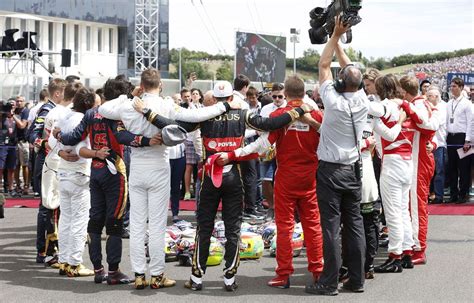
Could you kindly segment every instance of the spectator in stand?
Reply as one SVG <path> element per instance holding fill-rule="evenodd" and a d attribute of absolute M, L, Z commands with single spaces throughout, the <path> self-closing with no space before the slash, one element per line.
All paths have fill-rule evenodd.
<path fill-rule="evenodd" d="M 10 195 L 16 196 L 13 190 L 14 181 L 13 180 L 14 171 L 16 167 L 17 155 L 16 147 L 17 141 L 17 126 L 14 118 L 15 104 L 15 99 L 10 98 L 8 101 L 4 102 L 0 111 L 0 121 L 1 125 L 0 130 L 0 176 L 4 176 L 4 170 L 7 169 L 7 179 L 8 185 L 7 190 Z"/>
<path fill-rule="evenodd" d="M 15 170 L 16 189 L 14 193 L 17 195 L 27 195 L 29 186 L 29 164 L 30 152 L 29 143 L 26 137 L 26 132 L 28 124 L 29 109 L 27 108 L 24 96 L 17 96 L 16 101 L 16 106 L 15 113 L 12 118 L 15 120 L 17 129 L 17 143 L 18 157 L 17 166 Z M 23 189 L 21 188 L 20 177 L 20 167 L 23 175 Z"/>
<path fill-rule="evenodd" d="M 456 149 L 462 148 L 465 153 L 471 148 L 473 138 L 471 138 L 472 130 L 472 105 L 461 93 L 464 86 L 464 81 L 460 78 L 453 78 L 450 85 L 451 92 L 453 97 L 447 104 L 447 123 L 448 167 L 448 173 L 450 177 L 450 202 L 463 203 L 468 201 L 469 190 L 471 186 L 470 156 L 460 159 Z"/>
<path fill-rule="evenodd" d="M 426 92 L 427 99 L 433 106 L 437 108 L 439 117 L 440 124 L 438 129 L 435 134 L 437 147 L 434 153 L 435 165 L 435 174 L 432 180 L 432 188 L 431 192 L 434 192 L 435 196 L 431 203 L 434 204 L 438 204 L 443 203 L 444 188 L 445 180 L 445 168 L 447 164 L 447 154 L 446 137 L 447 133 L 446 128 L 447 106 L 445 102 L 441 100 L 441 93 L 438 87 L 431 85 Z"/>

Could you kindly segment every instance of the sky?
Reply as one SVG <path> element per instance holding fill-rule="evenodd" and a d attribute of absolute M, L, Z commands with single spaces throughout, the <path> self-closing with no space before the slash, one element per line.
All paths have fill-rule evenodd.
<path fill-rule="evenodd" d="M 269 34 L 283 35 L 287 37 L 287 58 L 293 58 L 293 45 L 290 41 L 290 28 L 300 29 L 300 43 L 296 44 L 296 57 L 302 56 L 304 50 L 311 48 L 321 52 L 324 46 L 311 44 L 308 36 L 309 22 L 309 11 L 316 6 L 326 7 L 331 1 L 321 0 L 170 0 L 170 48 L 184 47 L 191 50 L 205 51 L 212 54 L 222 54 L 235 55 L 235 34 L 236 30 Z M 363 21 L 353 28 L 353 42 L 349 45 L 367 57 L 384 57 L 389 58 L 406 53 L 419 54 L 454 50 L 474 47 L 474 1 L 470 0 L 364 0 L 360 13 Z"/>

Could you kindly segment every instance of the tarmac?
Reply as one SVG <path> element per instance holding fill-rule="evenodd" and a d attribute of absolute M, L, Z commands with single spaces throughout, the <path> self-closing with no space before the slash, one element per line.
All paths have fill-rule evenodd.
<path fill-rule="evenodd" d="M 266 282 L 273 277 L 276 262 L 266 249 L 263 257 L 256 261 L 242 261 L 238 273 L 237 280 L 239 287 L 236 292 L 228 293 L 223 289 L 222 274 L 223 262 L 220 266 L 209 267 L 204 280 L 204 289 L 200 292 L 193 292 L 183 287 L 190 274 L 190 267 L 180 267 L 177 262 L 167 263 L 166 275 L 177 280 L 177 286 L 170 288 L 155 290 L 148 288 L 144 290 L 136 290 L 130 285 L 121 285 L 93 284 L 93 277 L 71 278 L 59 276 L 57 271 L 35 263 L 36 209 L 24 208 L 10 208 L 5 210 L 6 219 L 0 219 L 0 302 L 191 302 L 195 303 L 206 302 L 276 302 L 474 302 L 474 216 L 430 216 L 427 254 L 428 263 L 399 273 L 377 274 L 373 280 L 366 280 L 365 293 L 354 293 L 341 290 L 338 296 L 334 297 L 313 296 L 304 292 L 304 286 L 312 280 L 307 270 L 305 253 L 294 259 L 295 272 L 291 278 L 291 287 L 287 289 L 278 289 L 267 287 Z M 129 255 L 129 241 L 125 238 L 121 266 L 121 270 L 132 276 Z M 376 261 L 376 266 L 384 261 L 386 254 L 381 248 Z M 193 221 L 193 212 L 184 212 L 183 218 Z M 83 261 L 86 266 L 91 266 L 86 248 Z"/>

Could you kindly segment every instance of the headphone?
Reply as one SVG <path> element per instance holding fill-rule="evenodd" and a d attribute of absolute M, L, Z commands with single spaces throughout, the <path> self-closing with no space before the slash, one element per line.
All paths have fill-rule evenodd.
<path fill-rule="evenodd" d="M 350 66 L 354 66 L 353 64 L 349 64 L 342 68 L 339 73 L 340 77 L 334 82 L 334 86 L 335 90 L 339 93 L 343 93 L 344 92 L 346 88 L 346 84 L 344 78 L 343 80 L 342 76 L 347 68 Z M 358 90 L 362 89 L 364 88 L 364 84 L 362 80 L 359 85 Z"/>

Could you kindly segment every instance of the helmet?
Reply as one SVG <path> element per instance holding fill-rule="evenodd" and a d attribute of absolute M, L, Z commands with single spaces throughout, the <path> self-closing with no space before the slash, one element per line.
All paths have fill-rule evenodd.
<path fill-rule="evenodd" d="M 206 265 L 211 266 L 219 265 L 222 261 L 224 252 L 224 249 L 222 245 L 215 237 L 211 237 L 211 240 L 209 250 L 209 255 L 207 260 Z"/>
<path fill-rule="evenodd" d="M 258 227 L 256 225 L 252 225 L 246 222 L 243 222 L 241 226 L 241 232 L 247 232 L 258 233 Z"/>
<path fill-rule="evenodd" d="M 240 251 L 240 259 L 259 259 L 263 255 L 264 245 L 261 235 L 255 233 L 249 232 L 244 232 L 241 234 Z"/>
<path fill-rule="evenodd" d="M 263 225 L 263 227 L 260 232 L 261 235 L 264 242 L 264 244 L 265 248 L 269 248 L 271 246 L 271 242 L 276 232 L 276 227 L 275 223 L 268 223 L 270 224 Z"/>
<path fill-rule="evenodd" d="M 193 257 L 196 230 L 191 228 L 183 230 L 181 235 L 176 241 L 176 246 L 177 256 L 179 263 L 179 265 L 184 266 L 190 266 L 192 263 L 192 255 Z"/>
<path fill-rule="evenodd" d="M 165 261 L 168 262 L 176 261 L 177 260 L 176 243 L 171 233 L 167 231 L 165 235 Z"/>
<path fill-rule="evenodd" d="M 175 226 L 179 229 L 183 231 L 184 230 L 188 229 L 193 228 L 192 223 L 189 222 L 184 220 L 181 220 L 177 222 L 172 225 Z"/>
<path fill-rule="evenodd" d="M 297 257 L 300 255 L 303 248 L 304 240 L 301 224 L 295 226 L 292 238 L 292 241 L 293 257 Z M 271 241 L 270 246 L 270 256 L 275 257 L 276 255 L 276 246 L 277 236 L 275 233 L 275 235 Z"/>
<path fill-rule="evenodd" d="M 214 225 L 214 229 L 212 235 L 214 237 L 220 242 L 223 244 L 225 244 L 226 240 L 225 235 L 225 226 L 223 221 L 216 221 Z"/>

